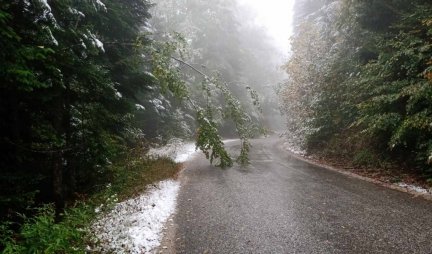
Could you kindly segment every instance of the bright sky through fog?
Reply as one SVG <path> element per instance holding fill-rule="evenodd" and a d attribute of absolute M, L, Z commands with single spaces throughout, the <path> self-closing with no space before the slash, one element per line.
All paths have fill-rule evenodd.
<path fill-rule="evenodd" d="M 292 24 L 293 8 L 294 0 L 239 0 L 239 3 L 248 5 L 254 9 L 257 14 L 257 18 L 256 22 L 266 27 L 269 33 L 275 40 L 278 46 L 282 49 L 284 53 L 287 53 L 289 49 L 289 39 L 291 35 L 292 31 Z"/>

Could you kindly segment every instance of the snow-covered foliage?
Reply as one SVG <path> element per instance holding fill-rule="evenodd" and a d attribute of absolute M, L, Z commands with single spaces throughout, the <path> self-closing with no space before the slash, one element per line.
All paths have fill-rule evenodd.
<path fill-rule="evenodd" d="M 85 18 L 85 14 L 82 12 L 74 8 L 69 7 L 68 9 L 70 13 L 71 13 L 82 18 Z"/>
<path fill-rule="evenodd" d="M 35 10 L 39 11 L 39 15 L 36 15 L 36 18 L 35 23 L 41 21 L 46 21 L 51 23 L 56 26 L 57 22 L 52 12 L 51 6 L 48 4 L 47 0 L 38 0 L 34 2 L 26 1 L 24 1 L 25 10 L 29 11 L 31 6 L 36 7 Z M 38 10 L 42 10 L 41 12 Z"/>
<path fill-rule="evenodd" d="M 312 13 L 306 13 L 297 26 L 295 32 L 292 42 L 292 47 L 293 53 L 291 57 L 284 67 L 287 72 L 289 77 L 280 90 L 279 94 L 281 98 L 282 104 L 281 108 L 286 116 L 287 122 L 287 127 L 286 138 L 291 147 L 295 147 L 295 150 L 302 150 L 306 144 L 306 138 L 320 130 L 314 122 L 318 116 L 314 114 L 316 106 L 320 104 L 322 97 L 322 89 L 329 83 L 326 74 L 329 70 L 334 58 L 338 43 L 343 39 L 337 32 L 335 21 L 339 18 L 341 5 L 341 1 L 331 1 L 327 4 L 323 4 L 322 7 Z"/>
<path fill-rule="evenodd" d="M 96 48 L 102 52 L 105 52 L 104 46 L 103 44 L 92 31 L 88 30 L 87 29 L 87 34 L 85 36 L 86 39 L 88 39 L 92 46 Z"/>
<path fill-rule="evenodd" d="M 283 146 L 284 149 L 298 155 L 305 155 L 306 153 L 306 151 L 299 145 L 301 142 L 301 140 L 294 139 L 296 138 L 294 137 L 288 137 L 286 132 L 285 134 L 281 134 L 280 137 L 284 139 Z"/>
<path fill-rule="evenodd" d="M 123 97 L 121 93 L 120 92 L 115 90 L 115 98 L 117 99 L 121 99 Z"/>
<path fill-rule="evenodd" d="M 177 197 L 180 186 L 179 181 L 169 180 L 161 182 L 154 186 L 150 186 L 147 192 L 135 198 L 116 204 L 114 208 L 109 212 L 101 215 L 91 227 L 91 231 L 95 237 L 92 240 L 96 243 L 94 248 L 89 250 L 89 252 L 106 253 L 151 253 L 152 250 L 160 245 L 164 225 L 168 219 L 175 210 Z"/>
<path fill-rule="evenodd" d="M 143 105 L 139 104 L 135 104 L 135 108 L 138 110 L 145 110 L 145 107 Z"/>
<path fill-rule="evenodd" d="M 156 98 L 154 99 L 153 99 L 149 101 L 149 102 L 155 107 L 153 108 L 159 112 L 159 110 L 162 110 L 163 111 L 167 109 L 163 106 L 162 100 Z"/>
<path fill-rule="evenodd" d="M 105 5 L 102 1 L 98 0 L 93 0 L 93 5 L 96 10 L 105 11 L 106 13 L 107 9 Z"/>
<path fill-rule="evenodd" d="M 46 32 L 47 38 L 47 44 L 50 45 L 58 46 L 59 44 L 57 40 L 54 36 L 50 28 L 46 26 L 45 26 L 43 30 Z"/>

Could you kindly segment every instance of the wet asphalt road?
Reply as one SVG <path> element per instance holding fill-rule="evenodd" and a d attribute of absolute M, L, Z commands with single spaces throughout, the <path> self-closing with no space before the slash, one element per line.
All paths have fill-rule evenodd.
<path fill-rule="evenodd" d="M 210 166 L 203 156 L 198 155 L 187 163 L 181 177 L 182 187 L 179 196 L 178 208 L 174 220 L 176 226 L 175 239 L 175 253 L 413 253 L 432 253 L 432 202 L 328 170 L 317 167 L 295 159 L 278 147 L 276 138 L 253 140 L 251 154 L 252 164 L 245 169 L 238 166 L 223 170 Z M 238 142 L 231 142 L 226 145 L 234 149 L 238 148 Z"/>

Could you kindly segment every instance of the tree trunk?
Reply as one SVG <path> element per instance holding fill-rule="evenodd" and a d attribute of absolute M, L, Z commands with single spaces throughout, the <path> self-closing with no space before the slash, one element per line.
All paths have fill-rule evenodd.
<path fill-rule="evenodd" d="M 53 161 L 52 182 L 52 187 L 53 199 L 55 204 L 56 212 L 57 219 L 59 215 L 63 210 L 65 206 L 63 192 L 63 161 L 62 154 L 63 153 L 59 152 L 54 155 Z"/>

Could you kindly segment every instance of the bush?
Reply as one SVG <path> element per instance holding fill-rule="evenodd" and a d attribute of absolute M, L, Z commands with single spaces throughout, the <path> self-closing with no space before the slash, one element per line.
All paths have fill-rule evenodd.
<path fill-rule="evenodd" d="M 0 224 L 0 252 L 4 254 L 29 253 L 34 254 L 42 253 L 47 254 L 56 253 L 86 253 L 86 247 L 94 244 L 90 238 L 88 228 L 100 210 L 103 212 L 112 208 L 113 204 L 118 201 L 122 201 L 139 194 L 143 192 L 149 184 L 173 177 L 177 174 L 181 166 L 167 158 L 162 158 L 154 160 L 150 159 L 142 158 L 142 150 L 138 149 L 137 150 L 128 152 L 128 156 L 112 165 L 107 169 L 112 177 L 109 182 L 105 182 L 97 191 L 88 196 L 81 197 L 84 201 L 77 202 L 72 206 L 66 209 L 63 213 L 56 216 L 54 205 L 50 204 L 44 206 L 36 209 L 36 212 L 28 212 L 36 215 L 29 217 L 21 214 L 22 222 L 20 226 L 18 223 L 5 222 Z"/>
<path fill-rule="evenodd" d="M 38 209 L 37 215 L 31 218 L 24 217 L 24 222 L 18 235 L 11 235 L 11 231 L 7 230 L 7 226 L 3 225 L 2 234 L 7 234 L 2 236 L 4 247 L 3 254 L 29 253 L 84 253 L 84 236 L 86 233 L 85 226 L 93 216 L 90 207 L 85 205 L 69 209 L 64 215 L 64 219 L 61 223 L 56 223 L 56 219 L 55 210 L 53 205 L 47 205 Z"/>
<path fill-rule="evenodd" d="M 355 166 L 362 167 L 381 167 L 382 164 L 379 158 L 374 153 L 367 149 L 363 149 L 365 150 L 361 150 L 354 155 L 353 159 L 353 163 Z"/>

